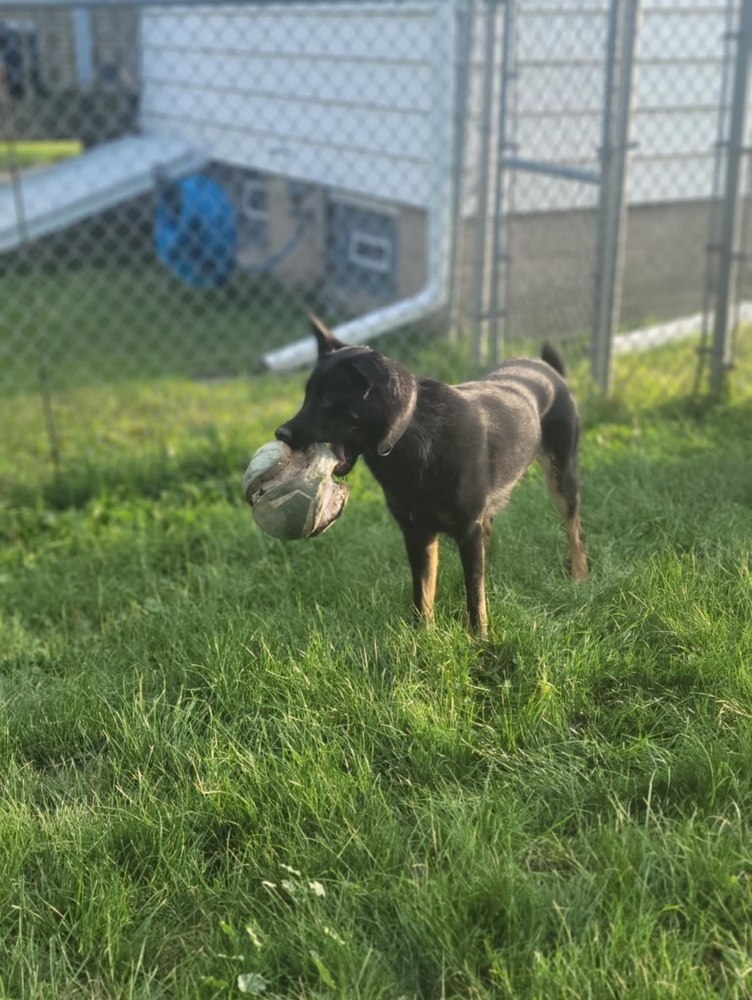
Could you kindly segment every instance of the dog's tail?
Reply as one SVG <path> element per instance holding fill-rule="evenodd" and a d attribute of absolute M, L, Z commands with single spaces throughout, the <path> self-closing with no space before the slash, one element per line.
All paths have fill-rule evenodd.
<path fill-rule="evenodd" d="M 563 377 L 566 377 L 565 366 L 560 350 L 548 341 L 546 341 L 543 346 L 541 358 Z"/>

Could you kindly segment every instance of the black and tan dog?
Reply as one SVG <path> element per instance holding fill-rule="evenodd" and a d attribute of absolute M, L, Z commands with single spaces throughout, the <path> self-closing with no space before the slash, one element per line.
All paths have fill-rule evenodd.
<path fill-rule="evenodd" d="M 387 505 L 403 532 L 413 578 L 414 601 L 419 615 L 432 617 L 438 566 L 438 533 L 448 534 L 458 545 L 465 578 L 470 625 L 485 637 L 487 622 L 484 579 L 486 546 L 490 538 L 493 516 L 505 506 L 514 486 L 535 458 L 541 460 L 549 487 L 564 521 L 569 539 L 572 577 L 579 581 L 587 577 L 588 565 L 580 520 L 577 454 L 579 426 L 576 405 L 564 379 L 564 367 L 558 350 L 546 344 L 541 359 L 518 358 L 507 361 L 482 380 L 451 386 L 413 375 L 405 366 L 367 347 L 345 346 L 314 317 L 310 317 L 318 345 L 318 361 L 307 383 L 303 405 L 297 415 L 276 430 L 277 438 L 298 449 L 316 442 L 327 442 L 340 460 L 333 474 L 346 476 L 361 454 L 385 493 Z"/>

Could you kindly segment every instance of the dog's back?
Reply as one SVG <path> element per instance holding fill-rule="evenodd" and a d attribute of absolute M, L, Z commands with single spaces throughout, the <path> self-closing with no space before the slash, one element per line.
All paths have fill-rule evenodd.
<path fill-rule="evenodd" d="M 471 405 L 474 420 L 479 420 L 484 430 L 481 446 L 484 452 L 480 458 L 483 468 L 488 470 L 486 489 L 488 496 L 484 511 L 491 517 L 504 506 L 514 486 L 535 458 L 545 454 L 548 435 L 544 432 L 554 423 L 566 422 L 570 424 L 577 419 L 574 403 L 563 376 L 563 365 L 556 352 L 548 356 L 553 360 L 526 358 L 511 358 L 481 380 L 456 385 L 452 388 Z M 464 442 L 458 441 L 458 447 L 462 448 Z"/>

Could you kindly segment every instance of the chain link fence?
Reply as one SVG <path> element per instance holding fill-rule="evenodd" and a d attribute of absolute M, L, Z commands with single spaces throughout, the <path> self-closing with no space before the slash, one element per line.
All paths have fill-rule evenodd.
<path fill-rule="evenodd" d="M 644 6 L 635 111 L 627 261 L 624 278 L 621 324 L 631 333 L 621 338 L 621 350 L 632 352 L 621 361 L 619 376 L 622 384 L 649 376 L 656 394 L 664 398 L 707 391 L 711 334 L 718 297 L 718 268 L 727 180 L 726 172 L 735 63 L 741 56 L 740 34 L 741 4 L 731 0 L 717 3 Z M 653 344 L 657 348 L 648 354 L 641 353 Z M 730 342 L 730 324 L 725 333 Z"/>
<path fill-rule="evenodd" d="M 473 329 L 479 359 L 534 347 L 544 335 L 563 340 L 570 363 L 593 374 L 617 393 L 643 382 L 656 398 L 684 395 L 707 387 L 696 351 L 712 326 L 724 192 L 732 82 L 738 54 L 740 3 L 724 0 L 701 4 L 658 0 L 623 5 L 632 23 L 619 22 L 619 5 L 597 0 L 516 0 L 498 7 L 509 10 L 509 52 L 498 39 L 493 74 L 507 79 L 506 107 L 501 86 L 489 92 L 491 133 L 495 114 L 503 122 L 486 145 L 497 148 L 489 177 L 482 176 L 483 150 L 469 149 L 463 180 L 479 175 L 480 213 L 491 203 L 485 242 L 477 239 L 465 280 L 476 291 L 465 301 L 465 323 Z M 605 186 L 612 165 L 624 157 L 621 190 Z M 735 316 L 743 322 L 743 253 Z M 479 29 L 488 37 L 488 15 Z"/>
<path fill-rule="evenodd" d="M 262 371 L 265 354 L 306 333 L 306 309 L 318 310 L 332 322 L 378 311 L 422 292 L 447 257 L 452 141 L 454 122 L 454 7 L 449 4 L 277 5 L 240 3 L 233 6 L 62 8 L 7 12 L 17 48 L 5 50 L 9 99 L 5 101 L 6 175 L 2 193 L 3 391 L 34 388 L 43 367 L 53 393 L 87 380 L 172 375 L 200 378 Z M 48 160 L 69 150 L 47 140 L 62 137 L 79 142 L 79 155 L 53 165 Z"/>
<path fill-rule="evenodd" d="M 750 258 L 749 207 L 750 195 L 750 140 L 749 85 L 752 57 L 752 2 L 742 0 L 741 9 L 729 6 L 725 39 L 728 55 L 723 72 L 713 182 L 714 197 L 710 214 L 707 264 L 696 388 L 701 387 L 706 375 L 712 392 L 716 395 L 723 393 L 735 379 L 728 377 L 740 352 L 750 343 L 743 344 L 743 335 L 752 320 L 752 303 L 749 296 L 748 281 Z"/>
<path fill-rule="evenodd" d="M 0 395 L 43 394 L 50 436 L 65 416 L 64 394 L 85 383 L 176 377 L 205 379 L 287 370 L 311 359 L 305 314 L 312 309 L 354 341 L 372 339 L 427 373 L 456 378 L 519 350 L 537 350 L 544 336 L 564 342 L 570 362 L 586 380 L 602 290 L 607 284 L 615 300 L 602 308 L 619 386 L 648 377 L 673 396 L 691 387 L 711 277 L 706 277 L 712 210 L 723 194 L 722 142 L 740 8 L 733 0 L 643 0 L 604 0 L 370 0 L 249 2 L 0 6 L 3 137 L 0 192 Z M 602 181 L 608 163 L 623 164 L 607 196 Z M 634 66 L 626 66 L 619 30 L 633 43 Z M 609 106 L 627 141 L 607 130 Z M 613 249 L 610 280 L 604 279 L 605 246 Z M 632 35 L 618 19 L 632 4 Z M 643 350 L 687 336 L 684 346 Z M 749 269 L 740 268 L 738 289 L 741 302 Z"/>

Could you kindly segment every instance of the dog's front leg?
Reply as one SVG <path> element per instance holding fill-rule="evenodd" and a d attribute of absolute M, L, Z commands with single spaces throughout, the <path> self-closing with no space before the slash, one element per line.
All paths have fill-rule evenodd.
<path fill-rule="evenodd" d="M 464 573 L 467 599 L 467 609 L 471 628 L 483 639 L 487 638 L 487 617 L 485 593 L 485 537 L 484 524 L 475 522 L 468 527 L 465 533 L 457 537 L 459 551 Z"/>
<path fill-rule="evenodd" d="M 427 621 L 433 620 L 433 608 L 437 581 L 438 559 L 438 535 L 429 533 L 410 524 L 401 525 L 413 578 L 413 599 L 418 616 Z"/>

